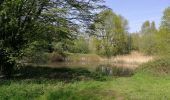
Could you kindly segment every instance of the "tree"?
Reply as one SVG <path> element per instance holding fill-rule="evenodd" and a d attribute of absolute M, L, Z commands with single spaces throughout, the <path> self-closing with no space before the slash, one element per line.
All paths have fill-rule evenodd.
<path fill-rule="evenodd" d="M 73 45 L 70 45 L 69 48 L 67 48 L 68 51 L 72 53 L 80 53 L 84 54 L 89 53 L 89 46 L 88 48 L 89 44 L 88 41 L 86 41 L 88 40 L 83 37 L 79 37 L 78 39 L 73 40 Z"/>
<path fill-rule="evenodd" d="M 26 1 L 28 0 L 6 0 L 2 2 L 1 1 L 0 18 L 0 50 L 1 54 L 0 61 L 1 69 L 4 75 L 10 76 L 12 70 L 16 63 L 15 62 L 17 57 L 19 57 L 21 53 L 20 50 L 26 44 L 30 41 L 32 36 L 34 37 L 38 34 L 37 31 L 40 26 L 40 24 L 38 20 L 38 18 L 43 10 L 43 8 L 47 2 L 47 0 L 42 0 L 38 1 L 32 0 Z"/>
<path fill-rule="evenodd" d="M 136 50 L 139 51 L 140 43 L 141 42 L 140 39 L 140 34 L 138 33 L 131 33 L 130 38 L 131 38 L 130 42 L 131 40 L 131 48 L 132 50 Z"/>
<path fill-rule="evenodd" d="M 165 9 L 163 15 L 161 23 L 160 29 L 162 29 L 166 31 L 170 31 L 170 7 L 169 7 Z"/>
<path fill-rule="evenodd" d="M 146 34 L 150 32 L 150 22 L 149 21 L 145 21 L 142 25 L 141 29 L 141 33 L 144 34 Z"/>
<path fill-rule="evenodd" d="M 157 30 L 155 26 L 155 22 L 154 21 L 150 23 L 150 21 L 145 21 L 142 26 L 141 29 L 141 33 L 140 31 L 141 35 L 140 40 L 141 41 L 143 42 L 140 42 L 140 48 L 139 46 L 140 51 L 141 51 L 149 55 L 155 54 L 156 52 L 156 36 L 155 36 L 157 32 Z"/>
<path fill-rule="evenodd" d="M 166 8 L 163 14 L 162 20 L 161 21 L 161 25 L 159 29 L 159 31 L 156 35 L 157 49 L 157 54 L 159 54 L 165 56 L 169 56 L 170 54 L 170 40 L 169 42 L 170 36 L 170 7 L 169 7 L 167 8 Z"/>
<path fill-rule="evenodd" d="M 16 63 L 16 59 L 21 56 L 24 52 L 20 53 L 22 52 L 24 48 L 29 47 L 29 44 L 35 41 L 44 40 L 45 40 L 51 45 L 53 41 L 60 41 L 64 39 L 70 39 L 76 32 L 77 31 L 75 26 L 81 22 L 85 25 L 91 22 L 93 19 L 94 14 L 93 14 L 92 10 L 101 8 L 105 7 L 99 3 L 102 0 L 84 0 L 86 1 L 80 0 L 26 0 L 1 0 L 0 3 L 0 62 L 1 71 L 2 69 L 5 74 L 5 75 L 10 76 L 11 72 L 7 69 L 13 69 Z M 49 48 L 51 48 L 50 45 Z"/>
<path fill-rule="evenodd" d="M 98 50 L 98 54 L 104 55 L 108 57 L 108 58 L 114 55 L 125 53 L 127 52 L 128 44 L 127 26 L 127 20 L 125 20 L 122 16 L 116 15 L 116 14 L 111 11 L 113 10 L 108 9 L 103 11 L 99 14 L 98 14 L 96 19 L 94 23 L 90 26 L 90 29 L 93 29 L 92 34 L 95 35 L 98 40 L 98 45 L 96 46 L 96 50 Z"/>
<path fill-rule="evenodd" d="M 155 22 L 153 20 L 150 27 L 151 31 L 151 33 L 153 33 L 157 32 L 156 25 L 155 27 Z"/>

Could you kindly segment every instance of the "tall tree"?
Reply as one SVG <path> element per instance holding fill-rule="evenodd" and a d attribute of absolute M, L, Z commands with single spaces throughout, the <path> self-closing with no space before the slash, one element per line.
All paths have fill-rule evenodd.
<path fill-rule="evenodd" d="M 150 27 L 151 33 L 156 33 L 157 31 L 155 24 L 155 22 L 153 20 Z"/>
<path fill-rule="evenodd" d="M 8 74 L 12 73 L 7 69 L 12 69 L 15 65 L 16 58 L 20 56 L 22 54 L 21 52 L 22 48 L 23 48 L 33 41 L 46 40 L 50 43 L 55 40 L 60 41 L 65 38 L 70 39 L 72 35 L 76 32 L 76 28 L 74 26 L 80 23 L 84 23 L 84 25 L 86 25 L 92 21 L 94 16 L 94 14 L 93 10 L 105 7 L 99 3 L 103 0 L 1 0 L 0 3 L 0 68 L 5 72 L 3 73 Z"/>
<path fill-rule="evenodd" d="M 142 25 L 141 29 L 141 33 L 144 34 L 151 32 L 150 31 L 150 26 L 151 26 L 149 21 L 145 21 Z"/>
<path fill-rule="evenodd" d="M 170 7 L 169 7 L 165 9 L 163 15 L 160 28 L 162 28 L 167 31 L 170 31 Z"/>
<path fill-rule="evenodd" d="M 170 7 L 169 7 L 167 8 L 166 8 L 163 14 L 162 21 L 161 19 L 161 24 L 158 34 L 155 36 L 157 36 L 156 41 L 157 39 L 157 46 L 158 54 L 164 55 L 165 56 L 169 56 L 170 54 L 170 40 L 169 42 L 170 36 Z"/>
<path fill-rule="evenodd" d="M 127 20 L 126 20 L 122 17 L 112 12 L 112 10 L 108 9 L 110 10 L 105 10 L 100 13 L 97 17 L 95 21 L 91 26 L 90 28 L 94 30 L 92 32 L 96 37 L 100 43 L 97 47 L 99 49 L 95 49 L 98 50 L 99 54 L 107 56 L 108 58 L 114 55 L 118 54 L 125 53 L 127 49 Z"/>
<path fill-rule="evenodd" d="M 157 32 L 157 30 L 155 26 L 155 22 L 154 21 L 150 23 L 150 21 L 145 21 L 142 26 L 141 28 L 141 32 L 142 34 L 140 40 L 141 41 L 143 42 L 140 42 L 140 50 L 145 53 L 149 55 L 152 54 L 154 54 L 156 51 L 155 47 L 156 45 L 155 36 Z"/>
<path fill-rule="evenodd" d="M 35 35 L 36 35 L 38 31 L 36 30 L 40 29 L 39 27 L 41 26 L 39 21 L 38 20 L 40 15 L 44 8 L 44 7 L 48 1 L 46 0 L 40 0 L 38 1 L 32 0 L 26 1 L 28 0 L 5 0 L 1 3 L 0 16 L 0 59 L 0 63 L 1 69 L 4 74 L 9 75 L 11 74 L 11 71 L 15 65 L 15 61 L 16 59 L 20 54 L 20 49 L 26 44 L 30 41 L 32 36 L 36 39 Z"/>

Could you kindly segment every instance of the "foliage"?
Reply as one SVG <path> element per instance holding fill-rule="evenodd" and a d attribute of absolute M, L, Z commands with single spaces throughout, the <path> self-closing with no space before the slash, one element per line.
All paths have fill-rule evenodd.
<path fill-rule="evenodd" d="M 157 50 L 157 49 L 156 45 L 157 47 L 156 39 L 156 33 L 152 33 L 150 34 L 146 34 L 144 35 L 140 38 L 138 39 L 141 41 L 143 41 L 139 43 L 139 48 L 141 52 L 143 52 L 148 55 L 152 55 L 156 54 Z"/>
<path fill-rule="evenodd" d="M 157 53 L 157 42 L 156 35 L 158 32 L 155 26 L 155 22 L 151 22 L 151 24 L 149 21 L 145 21 L 142 26 L 141 29 L 140 33 L 135 33 L 131 34 L 131 38 L 132 44 L 131 42 L 132 46 L 132 49 L 141 51 L 142 52 L 143 52 L 148 55 L 152 55 Z"/>
<path fill-rule="evenodd" d="M 5 75 L 5 77 L 10 78 L 10 77 L 13 72 L 13 68 L 14 69 L 13 67 L 15 66 L 16 62 L 15 64 L 15 59 L 11 57 L 11 55 L 7 50 L 3 49 L 0 48 L 0 75 Z"/>
<path fill-rule="evenodd" d="M 140 41 L 140 34 L 138 33 L 131 33 L 130 38 L 131 44 L 131 48 L 132 50 L 136 50 L 139 51 L 139 49 L 140 45 L 139 47 Z"/>
<path fill-rule="evenodd" d="M 49 47 L 48 49 L 48 43 L 47 45 L 46 41 L 41 40 L 43 41 L 38 40 L 40 41 L 35 41 L 29 44 L 29 46 L 27 48 L 23 49 L 24 54 L 23 55 L 20 60 L 20 62 L 24 63 L 28 63 L 41 64 L 47 63 L 48 59 L 47 54 L 45 51 L 48 51 Z"/>
<path fill-rule="evenodd" d="M 84 54 L 89 53 L 89 45 L 88 40 L 82 37 L 80 37 L 72 42 L 75 43 L 71 46 L 73 47 L 68 48 L 70 53 L 80 53 Z"/>
<path fill-rule="evenodd" d="M 166 56 L 162 57 L 161 57 L 147 63 L 141 65 L 137 71 L 142 72 L 149 74 L 151 74 L 157 76 L 166 75 L 170 75 L 170 57 Z"/>
<path fill-rule="evenodd" d="M 170 27 L 169 23 L 170 23 L 169 15 L 170 11 L 170 8 L 169 7 L 165 9 L 162 19 L 161 24 L 159 29 L 158 31 L 155 27 L 155 23 L 154 22 L 150 23 L 151 22 L 147 21 L 144 23 L 143 24 L 141 28 L 141 36 L 138 37 L 139 41 L 143 41 L 139 43 L 139 50 L 147 54 L 151 55 L 155 54 L 156 55 L 169 55 L 170 53 L 170 48 L 168 47 L 170 47 L 169 43 L 170 45 L 169 39 L 170 37 L 169 32 L 170 34 L 170 30 L 169 26 Z M 135 44 L 134 42 L 133 44 Z"/>
<path fill-rule="evenodd" d="M 170 20 L 170 16 L 169 18 L 170 14 L 170 7 L 169 7 L 165 9 L 163 15 L 160 28 L 162 29 L 162 28 L 167 31 L 169 31 L 170 29 L 170 22 L 169 24 Z"/>
<path fill-rule="evenodd" d="M 169 7 L 165 9 L 164 14 L 162 18 L 160 29 L 158 34 L 155 36 L 157 36 L 156 40 L 157 38 L 157 45 L 158 53 L 156 54 L 163 55 L 170 55 L 170 43 L 169 38 L 170 40 L 170 33 L 169 35 L 170 31 L 170 23 L 169 25 L 170 21 L 170 7 Z"/>
<path fill-rule="evenodd" d="M 128 51 L 128 42 L 127 25 L 127 20 L 125 20 L 122 16 L 118 15 L 117 15 L 110 10 L 105 10 L 98 14 L 98 15 L 95 21 L 89 28 L 93 30 L 92 33 L 93 34 L 95 35 L 98 43 L 96 43 L 96 49 L 98 53 L 99 54 L 104 55 L 108 57 L 110 57 L 114 55 L 127 53 Z"/>
<path fill-rule="evenodd" d="M 29 45 L 34 42 L 45 40 L 49 45 L 49 52 L 53 51 L 52 43 L 55 41 L 59 42 L 63 40 L 64 39 L 71 39 L 77 32 L 77 26 L 78 22 L 83 22 L 85 25 L 93 20 L 93 14 L 92 10 L 106 7 L 101 4 L 101 0 L 82 1 L 76 0 L 43 0 L 1 0 L 0 5 L 0 48 L 6 51 L 10 55 L 9 59 L 3 60 L 1 67 L 6 67 L 4 63 L 10 62 L 13 58 L 22 56 L 23 53 L 25 53 L 24 49 L 28 47 L 29 49 Z M 1 59 L 6 58 L 7 58 L 6 55 L 2 55 Z M 11 69 L 15 66 L 11 65 Z M 1 52 L 3 53 L 3 51 L 0 51 Z"/>

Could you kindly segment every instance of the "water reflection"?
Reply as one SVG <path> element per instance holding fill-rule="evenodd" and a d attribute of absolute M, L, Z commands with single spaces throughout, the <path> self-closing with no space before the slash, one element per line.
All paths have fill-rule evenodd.
<path fill-rule="evenodd" d="M 133 75 L 133 70 L 128 68 L 122 67 L 118 67 L 108 64 L 104 65 L 100 65 L 97 67 L 96 68 L 96 72 L 102 74 L 102 75 L 113 76 L 129 76 Z"/>
<path fill-rule="evenodd" d="M 57 63 L 50 65 L 53 66 L 61 68 L 60 67 L 76 68 L 85 68 L 90 71 L 99 73 L 100 74 L 108 76 L 129 76 L 133 75 L 134 69 L 133 69 L 130 67 L 124 66 L 122 63 L 121 65 L 116 63 L 117 64 L 113 63 L 99 62 L 65 62 L 61 63 Z"/>

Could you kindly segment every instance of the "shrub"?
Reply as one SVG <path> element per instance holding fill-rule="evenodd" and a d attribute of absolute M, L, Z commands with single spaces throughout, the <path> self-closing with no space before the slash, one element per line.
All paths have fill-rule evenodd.
<path fill-rule="evenodd" d="M 151 61 L 147 63 L 141 65 L 141 67 L 139 67 L 137 71 L 139 72 L 143 72 L 155 75 L 169 75 L 170 73 L 170 57 L 160 57 L 162 58 L 158 58 L 153 61 Z"/>

